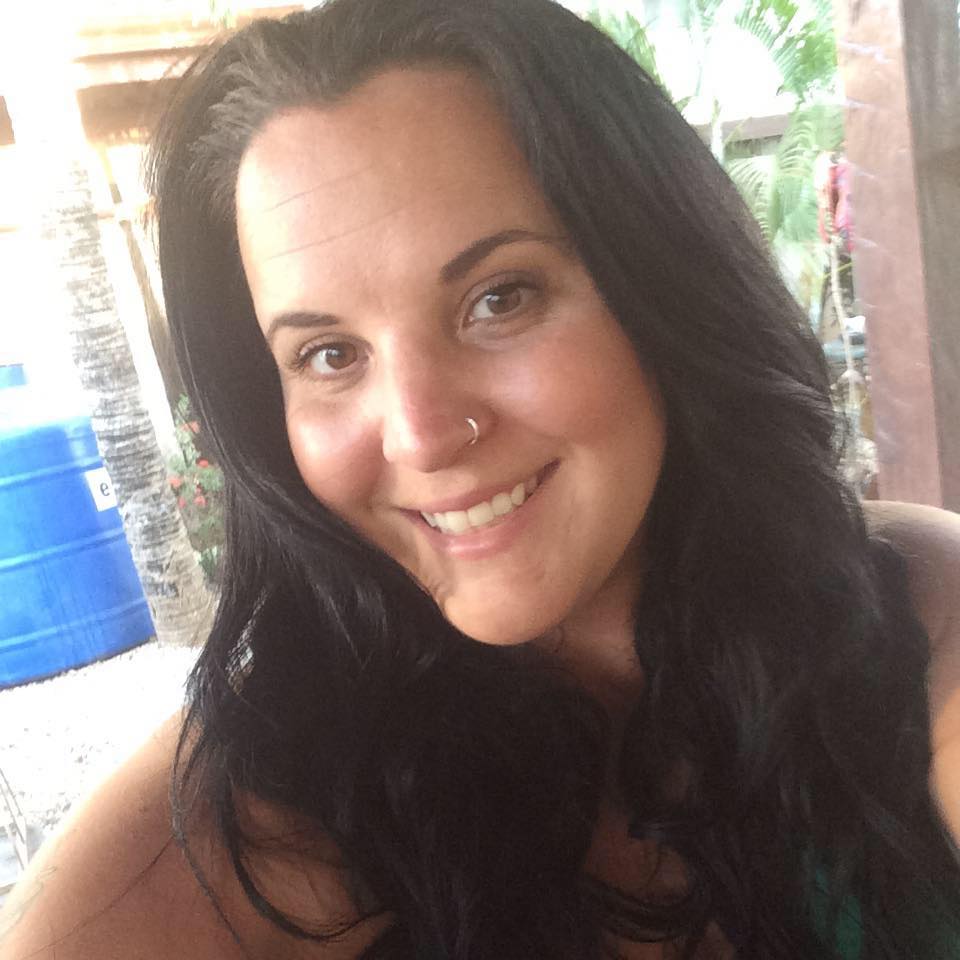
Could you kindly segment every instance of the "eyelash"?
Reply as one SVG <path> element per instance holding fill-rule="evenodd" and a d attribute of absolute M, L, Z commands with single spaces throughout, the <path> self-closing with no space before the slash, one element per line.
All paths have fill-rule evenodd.
<path fill-rule="evenodd" d="M 540 294 L 542 289 L 541 285 L 527 277 L 506 277 L 491 285 L 486 285 L 479 294 L 470 300 L 461 325 L 461 329 L 467 329 L 483 324 L 496 326 L 514 319 L 516 314 L 525 312 Z M 360 353 L 361 349 L 357 344 L 349 340 L 329 340 L 307 343 L 298 350 L 289 364 L 290 369 L 296 374 L 303 374 L 316 356 L 323 351 L 347 348 L 354 349 Z M 469 315 L 488 297 L 504 297 L 518 291 L 526 296 L 520 305 L 501 316 L 493 316 L 471 321 Z M 351 364 L 341 375 L 314 373 L 315 377 L 322 380 L 335 380 L 350 373 L 355 364 Z"/>
<path fill-rule="evenodd" d="M 353 342 L 346 340 L 334 340 L 308 343 L 298 350 L 289 365 L 293 373 L 303 374 L 315 357 L 325 350 L 333 350 L 338 349 L 342 350 L 346 347 L 355 349 L 360 353 L 360 348 Z M 337 379 L 337 374 L 325 374 L 316 373 L 315 376 L 320 379 Z"/>
<path fill-rule="evenodd" d="M 464 327 L 474 325 L 469 323 L 469 317 L 472 311 L 488 297 L 503 296 L 518 291 L 527 295 L 521 304 L 516 308 L 509 311 L 501 317 L 495 316 L 474 321 L 474 324 L 481 323 L 496 323 L 513 319 L 517 313 L 522 313 L 531 305 L 531 300 L 539 294 L 541 289 L 537 283 L 525 277 L 509 277 L 501 280 L 491 286 L 487 286 L 479 295 L 472 299 L 465 313 Z"/>

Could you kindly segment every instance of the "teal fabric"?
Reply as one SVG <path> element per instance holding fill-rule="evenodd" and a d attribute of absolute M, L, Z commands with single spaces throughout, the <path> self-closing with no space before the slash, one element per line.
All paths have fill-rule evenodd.
<path fill-rule="evenodd" d="M 839 911 L 833 930 L 827 930 L 826 904 L 827 900 L 827 886 L 824 871 L 819 868 L 816 872 L 811 905 L 814 928 L 821 940 L 825 943 L 833 942 L 842 960 L 860 960 L 862 952 L 862 916 L 858 899 L 849 895 Z"/>
<path fill-rule="evenodd" d="M 833 943 L 838 957 L 842 960 L 861 960 L 863 949 L 862 915 L 859 901 L 852 895 L 848 896 L 839 912 L 832 930 L 827 928 L 827 886 L 825 872 L 819 868 L 816 872 L 810 906 L 815 932 L 824 943 Z M 924 960 L 960 960 L 960 932 L 952 923 L 929 932 L 929 940 L 923 955 Z"/>

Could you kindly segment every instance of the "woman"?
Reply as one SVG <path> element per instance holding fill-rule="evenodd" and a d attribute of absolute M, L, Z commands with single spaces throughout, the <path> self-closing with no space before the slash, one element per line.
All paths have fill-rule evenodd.
<path fill-rule="evenodd" d="M 218 618 L 195 671 L 168 803 L 164 798 L 179 719 L 122 772 L 39 865 L 14 910 L 36 896 L 1 957 L 544 957 L 955 958 L 960 864 L 940 809 L 952 820 L 950 696 L 960 685 L 948 574 L 960 550 L 956 519 L 934 511 L 881 508 L 873 521 L 913 555 L 911 571 L 883 537 L 867 534 L 859 506 L 838 479 L 836 429 L 821 352 L 775 272 L 737 195 L 706 149 L 647 77 L 603 36 L 547 0 L 333 0 L 319 10 L 242 30 L 192 69 L 157 141 L 153 174 L 168 313 L 192 397 L 215 441 L 230 491 L 227 558 Z"/>

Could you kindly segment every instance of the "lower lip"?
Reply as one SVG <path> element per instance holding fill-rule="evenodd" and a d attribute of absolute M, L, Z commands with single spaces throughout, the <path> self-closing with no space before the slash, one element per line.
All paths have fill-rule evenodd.
<path fill-rule="evenodd" d="M 555 460 L 541 472 L 538 486 L 519 508 L 514 509 L 499 522 L 458 535 L 448 535 L 430 526 L 418 513 L 414 522 L 419 523 L 429 541 L 438 549 L 452 556 L 464 559 L 481 559 L 507 548 L 536 517 L 542 497 L 541 492 L 549 482 L 558 465 Z"/>

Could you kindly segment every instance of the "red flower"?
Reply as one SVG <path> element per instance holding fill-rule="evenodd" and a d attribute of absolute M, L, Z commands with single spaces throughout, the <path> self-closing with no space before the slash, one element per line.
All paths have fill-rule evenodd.
<path fill-rule="evenodd" d="M 206 468 L 210 466 L 209 462 L 206 458 L 202 458 L 197 461 L 197 466 L 201 468 Z"/>
<path fill-rule="evenodd" d="M 198 421 L 194 420 L 193 421 L 189 421 L 186 425 L 190 431 L 195 434 L 199 433 L 199 425 Z"/>
<path fill-rule="evenodd" d="M 182 478 L 178 476 L 172 476 L 167 479 L 172 489 L 176 491 L 180 488 L 183 482 Z"/>
<path fill-rule="evenodd" d="M 207 503 L 206 498 L 202 494 L 198 494 L 193 500 L 194 504 L 200 507 L 205 507 Z"/>
<path fill-rule="evenodd" d="M 186 503 L 186 502 L 185 498 L 181 497 L 179 498 L 178 499 L 178 506 L 181 508 L 185 507 Z"/>

